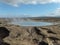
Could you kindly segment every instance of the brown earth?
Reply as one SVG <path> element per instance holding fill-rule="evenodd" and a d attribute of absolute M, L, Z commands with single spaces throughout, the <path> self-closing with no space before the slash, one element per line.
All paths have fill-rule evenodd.
<path fill-rule="evenodd" d="M 13 24 L 9 25 L 11 24 L 0 24 L 0 45 L 60 45 L 60 25 L 49 26 L 39 27 L 24 27 L 16 25 L 11 25 Z"/>
<path fill-rule="evenodd" d="M 49 26 L 37 27 L 23 27 L 18 25 L 6 24 L 11 21 L 11 19 L 7 20 L 6 19 L 4 20 L 5 19 L 0 19 L 0 45 L 60 45 L 60 24 L 56 25 Z M 60 22 L 60 19 L 47 19 L 49 20 L 46 19 L 44 20 L 38 20 L 40 21 L 44 21 L 51 22 L 49 21 L 54 22 Z"/>

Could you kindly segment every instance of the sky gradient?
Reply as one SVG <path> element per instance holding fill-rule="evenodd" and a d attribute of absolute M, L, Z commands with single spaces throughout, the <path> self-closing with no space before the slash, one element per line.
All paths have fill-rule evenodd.
<path fill-rule="evenodd" d="M 35 1 L 34 4 L 28 4 L 30 3 L 27 4 L 19 2 L 22 4 L 16 5 L 18 4 L 14 5 L 11 5 L 5 2 L 5 4 L 2 0 L 2 3 L 0 0 L 0 17 L 21 17 L 28 16 L 33 17 L 40 16 L 60 16 L 60 2 L 58 3 L 52 3 L 54 2 L 50 3 L 48 3 L 44 4 L 46 3 L 40 4 L 39 2 L 37 5 Z M 54 15 L 52 15 L 52 14 L 53 14 Z"/>

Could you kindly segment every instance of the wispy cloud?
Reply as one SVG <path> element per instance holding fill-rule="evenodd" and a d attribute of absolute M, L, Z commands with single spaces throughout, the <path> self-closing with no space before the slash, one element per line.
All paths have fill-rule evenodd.
<path fill-rule="evenodd" d="M 50 13 L 45 16 L 54 16 L 52 17 L 56 16 L 60 16 L 60 8 L 57 8 L 56 10 L 51 13 Z"/>
<path fill-rule="evenodd" d="M 0 2 L 2 2 L 6 3 L 10 5 L 16 6 L 17 8 L 18 4 L 42 4 L 53 3 L 60 3 L 60 0 L 0 0 Z"/>

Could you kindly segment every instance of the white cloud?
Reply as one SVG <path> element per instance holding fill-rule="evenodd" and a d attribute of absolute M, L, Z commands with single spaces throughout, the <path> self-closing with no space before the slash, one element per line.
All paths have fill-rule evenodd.
<path fill-rule="evenodd" d="M 14 6 L 18 6 L 18 4 L 41 4 L 52 3 L 60 3 L 60 0 L 0 0 L 0 2 L 3 2 Z"/>
<path fill-rule="evenodd" d="M 56 10 L 51 13 L 50 13 L 45 16 L 54 16 L 52 17 L 56 16 L 60 16 L 60 8 L 57 8 Z"/>

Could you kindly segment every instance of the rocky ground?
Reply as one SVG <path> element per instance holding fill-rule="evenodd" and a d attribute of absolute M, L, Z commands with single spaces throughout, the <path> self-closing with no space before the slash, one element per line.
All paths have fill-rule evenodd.
<path fill-rule="evenodd" d="M 0 24 L 0 45 L 60 45 L 60 25 L 49 26 L 39 27 L 24 27 L 16 25 L 11 25 L 13 24 L 9 25 L 11 24 Z"/>

